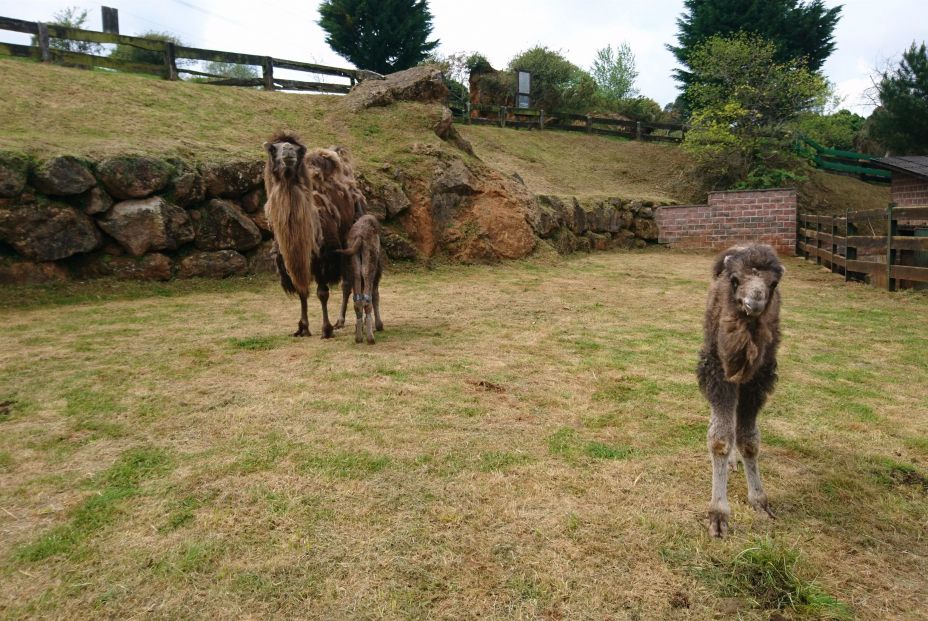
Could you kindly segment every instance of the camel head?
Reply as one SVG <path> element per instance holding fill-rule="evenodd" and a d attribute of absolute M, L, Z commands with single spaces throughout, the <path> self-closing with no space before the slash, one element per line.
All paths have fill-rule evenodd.
<path fill-rule="evenodd" d="M 773 248 L 765 244 L 751 244 L 744 246 L 736 246 L 723 253 L 716 262 L 715 271 L 716 278 L 724 279 L 728 286 L 730 303 L 736 308 L 738 312 L 749 318 L 757 318 L 764 314 L 775 295 L 777 286 L 785 271 Z"/>
<path fill-rule="evenodd" d="M 267 153 L 269 166 L 272 172 L 276 177 L 289 180 L 295 178 L 303 164 L 304 157 L 308 149 L 300 142 L 299 138 L 292 134 L 277 134 L 270 140 L 264 143 L 264 147 Z"/>

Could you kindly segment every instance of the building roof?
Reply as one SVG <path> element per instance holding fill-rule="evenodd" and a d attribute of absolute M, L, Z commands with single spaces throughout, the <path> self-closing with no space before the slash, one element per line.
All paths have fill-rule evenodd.
<path fill-rule="evenodd" d="M 872 164 L 877 167 L 912 175 L 923 179 L 928 180 L 928 156 L 906 156 L 904 157 L 888 157 L 872 160 Z"/>

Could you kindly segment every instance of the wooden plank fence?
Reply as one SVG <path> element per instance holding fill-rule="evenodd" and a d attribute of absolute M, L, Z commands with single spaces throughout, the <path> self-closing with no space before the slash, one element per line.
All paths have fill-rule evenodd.
<path fill-rule="evenodd" d="M 176 45 L 170 42 L 104 32 L 93 31 L 4 17 L 0 17 L 0 29 L 36 36 L 37 46 L 0 43 L 0 55 L 27 58 L 87 69 L 99 67 L 123 71 L 156 75 L 168 80 L 178 80 L 181 73 L 210 79 L 208 84 L 237 86 L 262 87 L 267 90 L 294 90 L 346 94 L 355 83 L 363 77 L 363 73 L 353 69 L 340 68 L 263 56 L 203 49 Z M 49 45 L 52 38 L 73 41 L 126 45 L 162 54 L 163 62 L 159 64 L 132 63 L 104 56 L 59 50 Z M 239 64 L 261 67 L 262 76 L 251 79 L 233 79 L 187 68 L 182 63 L 178 67 L 178 61 L 189 60 Z M 348 79 L 350 84 L 281 79 L 273 75 L 275 69 L 299 71 L 319 75 L 335 76 Z"/>
<path fill-rule="evenodd" d="M 849 211 L 843 216 L 798 214 L 797 255 L 828 268 L 833 272 L 844 276 L 846 280 L 866 281 L 892 291 L 928 283 L 928 207 L 914 207 L 898 208 L 891 206 L 885 210 Z"/>
<path fill-rule="evenodd" d="M 503 106 L 473 105 L 466 103 L 457 120 L 466 124 L 489 125 L 518 128 L 553 129 L 623 137 L 640 140 L 653 141 L 681 142 L 685 139 L 686 126 L 681 124 L 654 123 L 568 113 L 549 112 L 542 110 L 511 108 Z"/>

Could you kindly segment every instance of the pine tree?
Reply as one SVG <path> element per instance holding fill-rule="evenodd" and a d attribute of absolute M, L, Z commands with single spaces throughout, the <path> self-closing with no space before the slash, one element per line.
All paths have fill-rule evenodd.
<path fill-rule="evenodd" d="M 880 106 L 872 116 L 872 135 L 893 152 L 899 155 L 921 155 L 928 154 L 928 51 L 924 42 L 918 48 L 914 42 L 905 53 L 897 68 L 883 73 L 878 87 Z"/>
<path fill-rule="evenodd" d="M 326 43 L 337 53 L 359 68 L 386 74 L 415 66 L 439 45 L 439 40 L 427 40 L 432 31 L 432 17 L 426 0 L 325 0 L 320 6 L 320 16 L 319 25 L 327 32 Z"/>
<path fill-rule="evenodd" d="M 798 0 L 684 0 L 685 11 L 678 19 L 678 46 L 667 46 L 686 69 L 675 70 L 675 77 L 686 90 L 691 81 L 689 58 L 695 48 L 712 36 L 726 37 L 741 32 L 759 35 L 777 45 L 777 61 L 781 62 L 802 59 L 808 69 L 818 71 L 836 48 L 832 33 L 840 17 L 842 7 L 826 8 L 823 0 L 802 1 Z"/>

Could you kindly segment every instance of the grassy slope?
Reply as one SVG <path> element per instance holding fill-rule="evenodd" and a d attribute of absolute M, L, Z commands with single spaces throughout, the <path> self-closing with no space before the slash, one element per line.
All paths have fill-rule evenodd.
<path fill-rule="evenodd" d="M 0 63 L 0 78 L 5 88 L 0 110 L 0 148 L 24 151 L 39 157 L 64 153 L 95 158 L 127 152 L 201 160 L 218 160 L 242 157 L 263 158 L 262 143 L 275 130 L 285 128 L 295 130 L 312 146 L 327 146 L 336 142 L 350 147 L 362 166 L 375 168 L 387 161 L 403 164 L 414 163 L 418 159 L 407 151 L 414 141 L 442 145 L 431 129 L 441 116 L 438 107 L 407 103 L 387 109 L 376 109 L 355 115 L 345 113 L 339 105 L 340 97 L 298 95 L 157 80 L 133 75 L 85 71 L 4 59 Z"/>
<path fill-rule="evenodd" d="M 863 619 L 926 619 L 928 448 L 925 438 L 928 330 L 925 296 L 850 285 L 797 259 L 787 260 L 780 384 L 762 416 L 762 470 L 778 521 L 760 520 L 747 506 L 743 474 L 730 484 L 735 530 L 730 541 L 710 542 L 704 532 L 710 477 L 705 445 L 707 409 L 692 375 L 710 260 L 702 256 L 651 251 L 600 254 L 550 262 L 518 262 L 496 267 L 447 267 L 387 275 L 383 286 L 386 327 L 376 347 L 356 346 L 344 331 L 331 341 L 291 339 L 298 308 L 270 278 L 145 285 L 112 283 L 0 289 L 0 433 L 0 618 L 104 617 L 201 618 L 767 619 L 787 595 L 798 604 L 784 618 L 848 618 L 847 606 Z"/>
<path fill-rule="evenodd" d="M 484 161 L 507 174 L 518 173 L 533 193 L 581 196 L 600 195 L 647 199 L 660 202 L 675 199 L 674 186 L 686 158 L 677 145 L 652 144 L 605 137 L 554 131 L 543 132 L 471 126 L 458 128 L 462 135 L 470 141 Z"/>
<path fill-rule="evenodd" d="M 131 152 L 205 160 L 263 156 L 260 145 L 275 128 L 297 129 L 311 145 L 345 144 L 351 148 L 365 172 L 377 171 L 384 163 L 415 170 L 429 164 L 408 151 L 412 143 L 442 144 L 431 130 L 440 115 L 436 106 L 408 104 L 354 114 L 345 113 L 339 106 L 339 98 L 288 94 L 163 81 L 132 75 L 82 71 L 13 60 L 0 60 L 0 80 L 5 90 L 0 106 L 0 149 L 23 150 L 40 157 L 60 153 L 95 157 Z M 508 175 L 517 171 L 533 192 L 583 196 L 610 195 L 659 201 L 684 200 L 674 189 L 685 158 L 677 147 L 561 132 L 531 132 L 482 127 L 460 127 L 485 162 Z M 847 178 L 812 171 L 809 205 L 829 205 L 833 209 L 882 207 L 888 200 L 888 191 Z"/>

